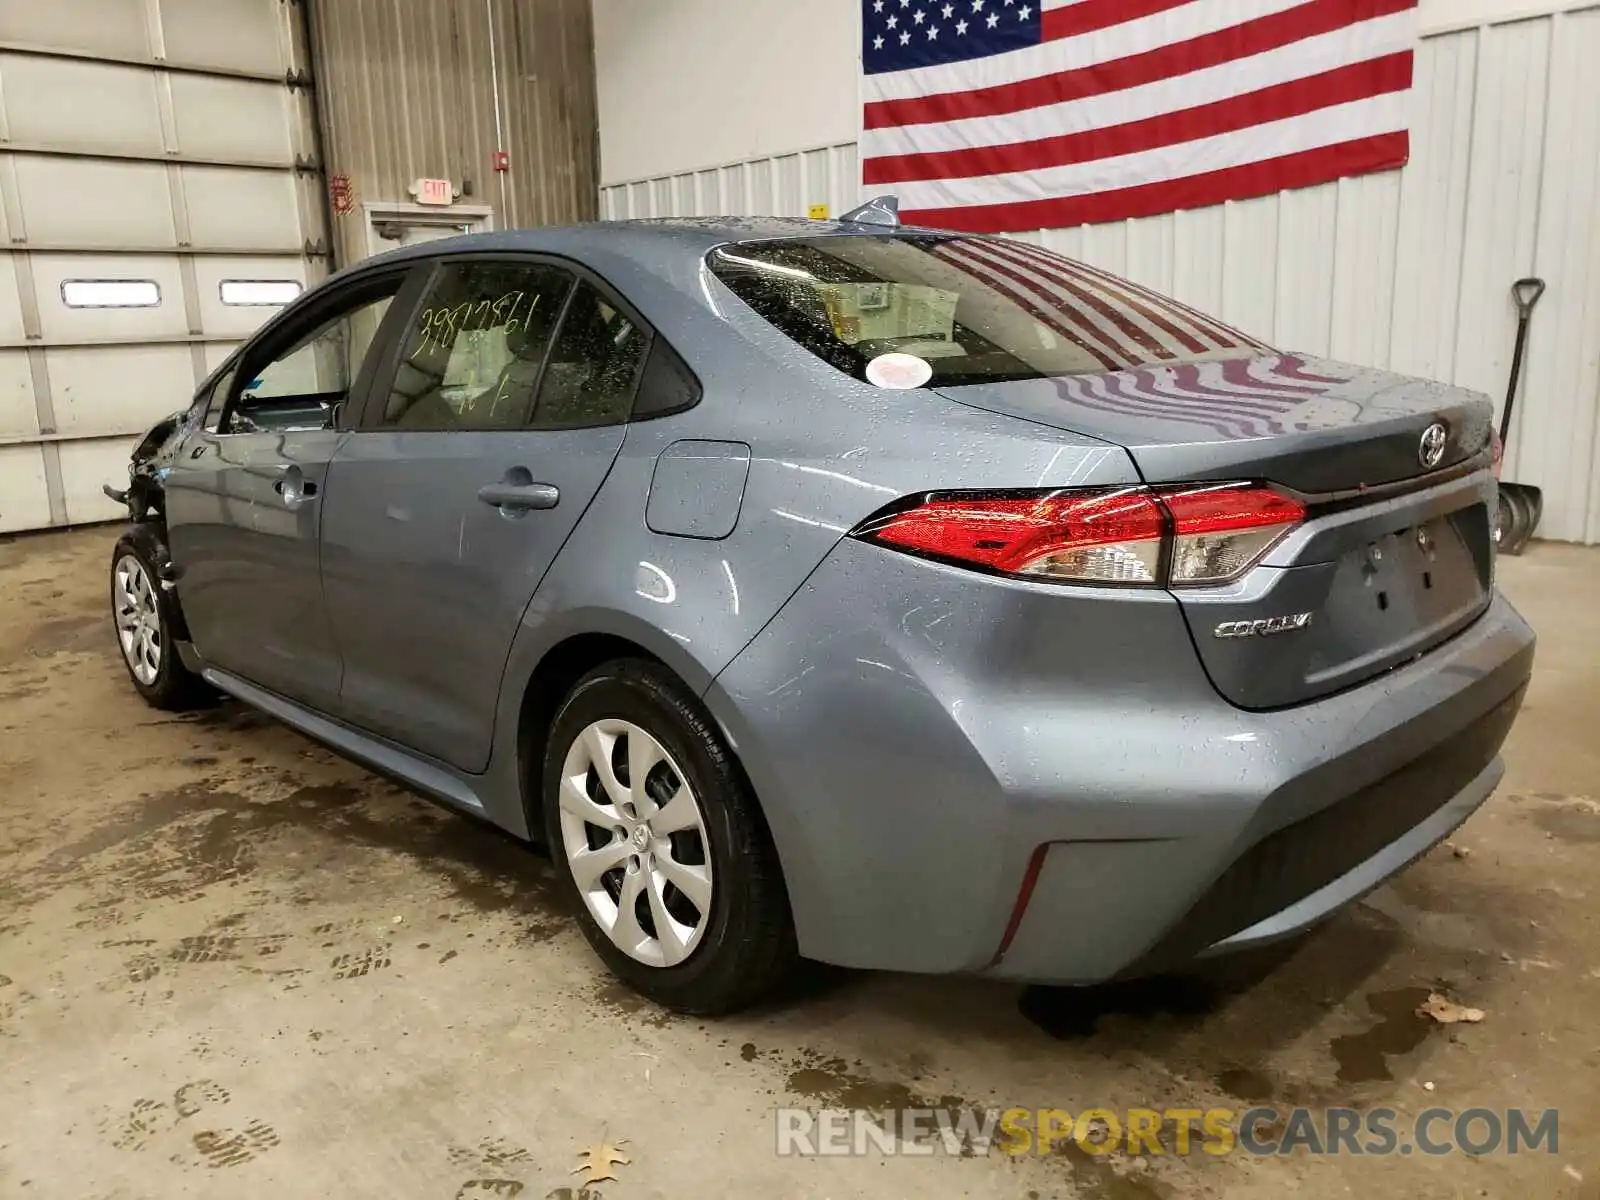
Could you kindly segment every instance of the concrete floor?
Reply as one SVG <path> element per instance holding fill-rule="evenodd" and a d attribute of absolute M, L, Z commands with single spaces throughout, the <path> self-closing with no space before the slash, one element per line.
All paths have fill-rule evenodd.
<path fill-rule="evenodd" d="M 0 543 L 0 1197 L 544 1196 L 569 1185 L 581 1146 L 627 1139 L 610 1197 L 1087 1197 L 1108 1200 L 1283 1196 L 1600 1196 L 1600 922 L 1600 731 L 1600 552 L 1546 545 L 1501 566 L 1504 586 L 1542 634 L 1538 675 L 1510 745 L 1507 784 L 1454 839 L 1396 882 L 1274 961 L 1110 992 L 1063 994 L 966 981 L 833 973 L 783 1008 L 715 1023 L 664 1015 L 611 984 L 564 916 L 544 859 L 485 828 L 420 801 L 279 726 L 233 706 L 185 720 L 146 709 L 126 682 L 105 615 L 111 529 L 95 529 Z M 1248 1107 L 1249 1102 L 1392 1105 L 1405 1117 L 1431 1105 L 1561 1108 L 1561 1153 L 1483 1158 L 1094 1158 L 1081 1152 L 1037 1158 L 776 1158 L 774 1106 L 905 1106 L 926 1095 L 973 1106 Z M 1438 1028 L 1411 1012 L 1431 987 L 1488 1011 L 1482 1025 Z"/>

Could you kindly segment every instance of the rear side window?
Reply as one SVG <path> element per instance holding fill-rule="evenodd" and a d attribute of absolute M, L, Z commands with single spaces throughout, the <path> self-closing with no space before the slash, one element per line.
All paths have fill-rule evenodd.
<path fill-rule="evenodd" d="M 931 372 L 924 386 L 937 387 L 1099 372 L 1257 355 L 1268 350 L 1262 343 L 1167 298 L 1029 244 L 1000 239 L 933 235 L 831 237 L 743 243 L 717 249 L 708 257 L 711 271 L 754 310 L 804 348 L 856 379 L 869 380 L 868 363 L 886 354 L 910 355 L 925 362 Z"/>
<path fill-rule="evenodd" d="M 564 317 L 544 372 L 530 423 L 535 428 L 570 428 L 620 423 L 629 420 L 635 388 L 650 339 L 649 333 L 606 299 L 599 291 L 586 282 L 580 284 Z"/>
<path fill-rule="evenodd" d="M 447 263 L 438 270 L 421 310 L 408 331 L 392 387 L 381 416 L 382 426 L 415 430 L 518 429 L 527 427 L 542 364 L 574 278 L 559 268 L 541 264 L 482 262 Z"/>

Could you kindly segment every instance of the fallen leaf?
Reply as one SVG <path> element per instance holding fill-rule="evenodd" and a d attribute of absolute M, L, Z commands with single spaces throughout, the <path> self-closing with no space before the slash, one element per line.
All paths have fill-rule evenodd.
<path fill-rule="evenodd" d="M 574 1174 L 589 1173 L 583 1182 L 586 1186 L 605 1181 L 616 1181 L 617 1177 L 611 1169 L 616 1165 L 630 1165 L 631 1159 L 620 1152 L 618 1146 L 626 1144 L 626 1139 L 621 1139 L 616 1146 L 603 1142 L 582 1152 L 580 1165 L 570 1173 Z"/>
<path fill-rule="evenodd" d="M 1415 1010 L 1416 1015 L 1429 1018 L 1439 1024 L 1478 1023 L 1486 1016 L 1483 1010 L 1459 1005 L 1436 993 L 1431 993 L 1425 1002 Z"/>

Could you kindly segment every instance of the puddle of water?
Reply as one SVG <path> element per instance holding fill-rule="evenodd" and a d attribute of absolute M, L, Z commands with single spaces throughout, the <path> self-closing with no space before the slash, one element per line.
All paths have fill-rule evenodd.
<path fill-rule="evenodd" d="M 1394 1079 L 1388 1061 L 1390 1057 L 1406 1054 L 1420 1046 L 1433 1027 L 1429 1019 L 1417 1015 L 1415 1011 L 1430 995 L 1429 988 L 1410 987 L 1369 994 L 1367 999 L 1372 1012 L 1379 1018 L 1377 1023 L 1363 1032 L 1333 1038 L 1329 1047 L 1338 1065 L 1336 1077 L 1341 1083 L 1352 1083 L 1390 1081 Z"/>

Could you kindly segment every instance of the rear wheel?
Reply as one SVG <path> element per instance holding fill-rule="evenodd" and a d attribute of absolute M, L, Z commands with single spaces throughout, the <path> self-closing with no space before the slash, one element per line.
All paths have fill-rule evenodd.
<path fill-rule="evenodd" d="M 748 787 L 714 727 L 664 670 L 649 661 L 617 660 L 589 673 L 575 685 L 556 716 L 547 748 L 543 782 L 545 824 L 552 855 L 580 901 L 579 920 L 587 939 L 614 974 L 665 1007 L 703 1014 L 726 1013 L 753 1003 L 785 981 L 797 957 L 787 898 L 772 843 Z"/>
<path fill-rule="evenodd" d="M 110 596 L 114 627 L 125 666 L 135 688 L 148 703 L 162 710 L 179 711 L 202 706 L 215 699 L 210 687 L 183 665 L 175 645 L 182 624 L 175 597 L 160 584 L 161 569 L 167 558 L 164 544 L 152 527 L 140 524 L 123 534 L 114 547 L 111 563 Z"/>

